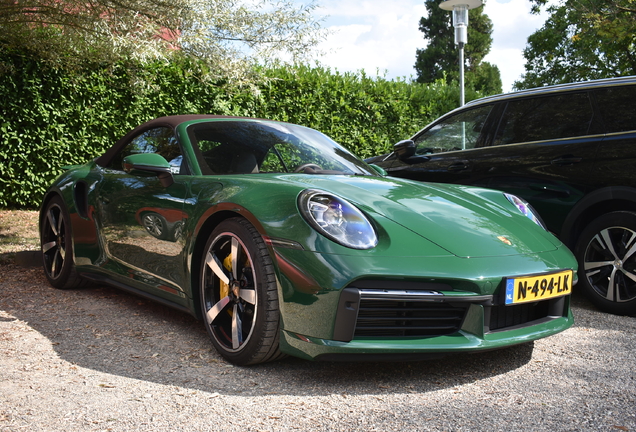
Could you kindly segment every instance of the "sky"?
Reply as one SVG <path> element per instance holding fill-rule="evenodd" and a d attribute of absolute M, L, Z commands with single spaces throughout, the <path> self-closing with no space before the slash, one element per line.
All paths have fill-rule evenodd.
<path fill-rule="evenodd" d="M 369 75 L 394 79 L 399 77 L 414 78 L 416 74 L 413 67 L 417 49 L 426 48 L 426 43 L 419 29 L 419 19 L 427 13 L 422 0 L 318 0 L 319 7 L 315 12 L 318 16 L 326 16 L 323 26 L 332 32 L 320 48 L 326 54 L 319 59 L 323 65 L 342 72 L 363 70 Z M 519 79 L 524 70 L 524 62 L 522 51 L 526 45 L 528 36 L 543 25 L 547 17 L 545 13 L 539 16 L 530 14 L 530 0 L 487 0 L 484 11 L 493 22 L 493 41 L 490 52 L 484 60 L 498 66 L 501 73 L 504 93 L 511 91 L 514 81 Z"/>

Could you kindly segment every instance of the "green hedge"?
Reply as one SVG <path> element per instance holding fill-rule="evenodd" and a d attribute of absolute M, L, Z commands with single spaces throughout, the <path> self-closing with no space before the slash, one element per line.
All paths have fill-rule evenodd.
<path fill-rule="evenodd" d="M 127 61 L 107 67 L 91 64 L 79 69 L 67 70 L 14 53 L 0 52 L 0 208 L 37 208 L 45 190 L 65 165 L 83 163 L 99 155 L 130 129 L 145 121 L 162 115 L 199 113 L 263 117 L 306 125 L 324 132 L 363 158 L 389 151 L 392 144 L 411 135 L 436 117 L 457 106 L 458 90 L 441 82 L 429 85 L 367 77 L 363 74 L 337 73 L 324 68 L 303 66 L 255 71 L 259 77 L 250 86 L 208 81 L 205 67 L 195 61 L 179 58 L 173 61 L 142 65 Z"/>
<path fill-rule="evenodd" d="M 305 125 L 322 131 L 362 158 L 390 151 L 391 145 L 398 141 L 409 137 L 438 116 L 457 106 L 458 91 L 441 82 L 433 86 L 409 83 L 402 80 L 390 81 L 380 78 L 370 78 L 361 73 L 332 73 L 329 69 L 301 67 L 263 71 L 268 80 L 261 86 L 260 107 L 256 114 L 261 116 Z"/>

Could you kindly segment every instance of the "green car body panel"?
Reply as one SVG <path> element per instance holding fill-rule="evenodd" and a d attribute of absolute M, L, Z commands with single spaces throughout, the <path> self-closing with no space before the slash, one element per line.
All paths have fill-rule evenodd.
<path fill-rule="evenodd" d="M 250 174 L 204 174 L 189 127 L 208 122 L 248 122 L 252 119 L 188 118 L 172 127 L 190 171 L 170 178 L 166 183 L 157 177 L 171 169 L 166 159 L 153 153 L 129 157 L 130 172 L 117 172 L 94 161 L 70 168 L 56 180 L 45 197 L 43 209 L 54 196 L 62 197 L 70 216 L 75 267 L 82 277 L 103 281 L 184 310 L 201 319 L 200 274 L 205 244 L 214 228 L 231 217 L 247 219 L 264 240 L 275 270 L 280 316 L 280 351 L 307 359 L 329 359 L 386 356 L 395 357 L 490 349 L 533 341 L 562 331 L 573 325 L 568 296 L 550 300 L 553 311 L 534 321 L 491 331 L 488 321 L 491 308 L 500 306 L 506 278 L 571 270 L 576 274 L 576 261 L 568 249 L 557 239 L 523 214 L 500 192 L 457 185 L 427 184 L 374 175 L 342 175 L 281 172 Z M 427 302 L 466 305 L 456 332 L 434 336 L 354 335 L 360 291 L 365 289 L 390 291 L 393 287 L 399 292 L 431 292 Z M 348 248 L 317 232 L 299 210 L 299 197 L 305 190 L 317 190 L 346 200 L 366 215 L 377 235 L 377 246 L 366 249 Z"/>

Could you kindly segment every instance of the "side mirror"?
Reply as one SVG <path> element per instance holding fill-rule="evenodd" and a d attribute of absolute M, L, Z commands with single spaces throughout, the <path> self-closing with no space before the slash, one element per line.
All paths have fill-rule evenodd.
<path fill-rule="evenodd" d="M 386 176 L 388 175 L 387 171 L 383 168 L 377 165 L 373 164 L 369 164 L 376 172 L 382 176 Z"/>
<path fill-rule="evenodd" d="M 126 173 L 133 175 L 156 175 L 161 182 L 162 186 L 168 187 L 174 183 L 174 179 L 172 174 L 170 165 L 165 158 L 158 154 L 154 153 L 142 153 L 126 156 L 123 161 L 123 168 Z"/>
<path fill-rule="evenodd" d="M 393 147 L 395 153 L 400 160 L 406 159 L 414 155 L 416 150 L 416 144 L 411 140 L 403 140 L 396 143 Z"/>

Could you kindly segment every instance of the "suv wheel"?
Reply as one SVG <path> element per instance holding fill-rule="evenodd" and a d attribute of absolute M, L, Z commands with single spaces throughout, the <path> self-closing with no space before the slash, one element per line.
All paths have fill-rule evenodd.
<path fill-rule="evenodd" d="M 574 251 L 579 263 L 579 285 L 586 296 L 601 310 L 620 315 L 629 315 L 636 314 L 636 213 L 624 211 L 616 211 L 604 215 L 591 222 L 581 233 Z"/>

